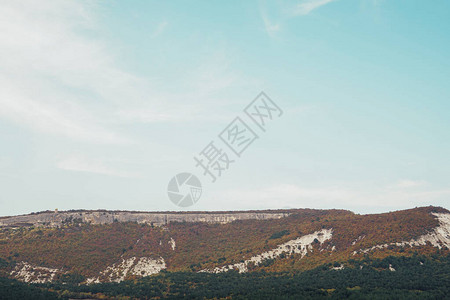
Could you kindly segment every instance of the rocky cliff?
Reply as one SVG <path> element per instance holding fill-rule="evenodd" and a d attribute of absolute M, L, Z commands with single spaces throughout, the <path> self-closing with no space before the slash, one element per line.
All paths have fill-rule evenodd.
<path fill-rule="evenodd" d="M 140 224 L 148 224 L 156 226 L 166 225 L 171 222 L 194 222 L 217 223 L 223 224 L 239 220 L 255 220 L 278 219 L 288 216 L 289 212 L 221 212 L 215 213 L 209 212 L 187 213 L 165 212 L 154 212 L 108 211 L 78 211 L 50 212 L 45 212 L 0 218 L 0 227 L 40 226 L 56 227 L 65 224 L 80 223 L 101 224 L 109 224 L 115 222 L 136 222 Z"/>

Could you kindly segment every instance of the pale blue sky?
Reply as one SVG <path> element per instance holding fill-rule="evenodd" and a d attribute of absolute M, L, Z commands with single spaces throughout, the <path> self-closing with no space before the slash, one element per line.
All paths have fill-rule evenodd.
<path fill-rule="evenodd" d="M 180 172 L 194 172 L 204 184 L 203 197 L 189 210 L 222 210 L 284 208 L 343 208 L 362 213 L 378 212 L 427 205 L 450 207 L 450 84 L 450 1 L 382 0 L 211 1 L 0 1 L 0 216 L 58 208 L 67 209 L 180 210 L 167 199 L 166 188 L 171 177 Z M 265 92 L 285 111 L 214 185 L 196 169 L 193 158 L 261 91 Z"/>

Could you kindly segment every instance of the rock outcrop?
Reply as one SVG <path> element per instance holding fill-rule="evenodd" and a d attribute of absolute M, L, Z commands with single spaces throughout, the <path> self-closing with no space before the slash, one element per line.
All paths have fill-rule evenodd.
<path fill-rule="evenodd" d="M 160 226 L 165 225 L 171 222 L 196 222 L 219 223 L 223 224 L 238 220 L 242 220 L 255 219 L 259 220 L 272 219 L 279 219 L 288 216 L 290 213 L 282 212 L 254 212 L 210 213 L 187 213 L 165 212 L 132 212 L 122 211 L 118 212 L 114 211 L 68 211 L 66 212 L 45 212 L 33 214 L 0 218 L 0 227 L 38 226 L 43 226 L 56 227 L 65 224 L 81 223 L 100 224 L 106 224 L 116 222 L 133 222 L 149 224 L 156 226 Z"/>

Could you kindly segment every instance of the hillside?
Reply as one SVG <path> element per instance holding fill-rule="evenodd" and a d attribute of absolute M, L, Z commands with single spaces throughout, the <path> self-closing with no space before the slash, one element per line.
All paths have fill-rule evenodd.
<path fill-rule="evenodd" d="M 1 219 L 0 242 L 0 256 L 3 276 L 8 276 L 22 281 L 39 283 L 68 279 L 84 283 L 103 282 L 115 282 L 158 273 L 163 270 L 173 272 L 195 272 L 220 273 L 234 269 L 240 272 L 266 271 L 270 272 L 301 271 L 310 270 L 323 264 L 332 263 L 341 268 L 347 261 L 368 258 L 384 258 L 388 256 L 411 256 L 415 254 L 431 255 L 437 253 L 444 255 L 450 251 L 450 212 L 439 207 L 423 207 L 408 210 L 379 214 L 359 215 L 343 210 L 316 210 L 304 209 L 279 211 L 199 213 L 143 213 L 96 211 L 48 212 Z M 97 221 L 93 222 L 92 216 L 100 216 Z"/>

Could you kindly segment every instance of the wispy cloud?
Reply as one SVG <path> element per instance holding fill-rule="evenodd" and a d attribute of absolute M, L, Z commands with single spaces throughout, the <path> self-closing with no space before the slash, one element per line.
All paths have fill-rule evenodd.
<path fill-rule="evenodd" d="M 284 16 L 280 15 L 280 11 L 281 12 L 279 3 L 277 4 L 265 2 L 259 2 L 259 11 L 265 31 L 270 38 L 276 37 L 277 33 L 281 31 L 282 27 L 281 23 L 283 22 Z"/>
<path fill-rule="evenodd" d="M 295 8 L 293 13 L 296 15 L 306 15 L 313 11 L 314 10 L 331 2 L 335 0 L 302 0 Z"/>
<path fill-rule="evenodd" d="M 292 184 L 276 184 L 266 187 L 247 189 L 239 189 L 224 191 L 221 195 L 220 203 L 226 203 L 231 206 L 237 206 L 242 209 L 247 209 L 251 207 L 266 208 L 276 207 L 311 207 L 320 208 L 318 205 L 325 207 L 332 205 L 332 203 L 340 202 L 352 196 L 352 192 L 343 188 L 339 187 L 316 188 L 312 187 L 303 187 Z M 230 200 L 234 203 L 229 203 Z"/>
<path fill-rule="evenodd" d="M 230 90 L 230 86 L 236 89 L 245 86 L 256 85 L 255 81 L 250 78 L 246 78 L 240 73 L 235 71 L 233 67 L 234 59 L 230 54 L 228 49 L 221 48 L 211 53 L 190 70 L 186 70 L 186 73 L 180 79 L 177 91 L 172 91 L 171 93 L 163 92 L 155 96 L 151 104 L 146 103 L 130 104 L 126 107 L 119 108 L 114 114 L 118 122 L 129 123 L 148 123 L 164 122 L 209 121 L 222 121 L 231 119 L 229 108 L 225 107 L 238 100 L 228 96 L 224 99 L 222 93 Z"/>
<path fill-rule="evenodd" d="M 422 186 L 426 185 L 427 182 L 422 180 L 417 180 L 401 179 L 396 185 L 396 187 L 403 188 L 413 188 Z"/>
<path fill-rule="evenodd" d="M 363 208 L 366 212 L 372 208 L 378 211 L 386 211 L 386 209 L 397 209 L 408 208 L 416 206 L 425 206 L 431 203 L 445 203 L 446 199 L 450 196 L 450 190 L 445 188 L 436 188 L 430 187 L 424 188 L 421 182 L 405 182 L 401 186 L 397 185 L 389 185 L 373 188 L 362 185 L 353 185 L 317 186 L 313 187 L 309 186 L 302 186 L 294 184 L 276 184 L 265 187 L 259 187 L 248 189 L 237 189 L 225 190 L 217 194 L 218 198 L 214 199 L 214 205 L 219 207 L 205 208 L 208 209 L 225 209 L 228 207 L 235 207 L 241 209 L 249 209 L 256 208 L 260 209 L 277 208 L 302 208 L 306 207 L 313 208 Z M 422 187 L 419 189 L 415 189 L 405 188 L 405 185 L 409 187 Z M 222 208 L 218 203 L 224 203 Z"/>
<path fill-rule="evenodd" d="M 152 33 L 151 36 L 153 38 L 155 38 L 162 34 L 166 28 L 168 24 L 167 20 L 162 22 L 160 22 Z"/>
<path fill-rule="evenodd" d="M 141 176 L 138 173 L 119 170 L 113 168 L 105 164 L 105 162 L 99 159 L 95 159 L 89 158 L 82 156 L 77 155 L 73 155 L 57 161 L 57 168 L 68 171 L 83 172 L 92 173 L 110 176 L 122 177 L 131 178 L 136 178 Z"/>
<path fill-rule="evenodd" d="M 290 19 L 298 16 L 302 16 L 306 15 L 310 13 L 314 10 L 336 0 L 300 0 L 300 2 L 295 4 L 289 3 L 287 4 L 282 2 L 275 5 L 272 3 L 270 8 L 266 7 L 267 3 L 264 2 L 260 4 L 259 9 L 261 18 L 263 22 L 265 31 L 270 38 L 276 37 L 277 33 L 281 31 L 283 26 L 284 29 L 286 21 Z"/>
<path fill-rule="evenodd" d="M 17 86 L 17 83 L 0 75 L 0 116 L 7 119 L 38 132 L 57 135 L 77 140 L 86 141 L 96 143 L 126 143 L 130 141 L 126 138 L 121 136 L 113 131 L 105 129 L 95 121 L 91 114 L 74 102 L 68 101 L 69 96 L 62 94 L 60 98 L 52 92 L 48 91 L 42 94 L 32 93 L 33 87 L 30 80 L 28 89 Z M 37 89 L 42 91 L 42 86 Z M 42 98 L 47 95 L 47 99 Z"/>
<path fill-rule="evenodd" d="M 0 117 L 27 127 L 33 131 L 64 136 L 72 139 L 111 143 L 120 143 L 128 140 L 106 125 L 105 118 L 114 105 L 122 100 L 135 97 L 142 80 L 118 68 L 114 62 L 113 56 L 108 52 L 107 47 L 100 39 L 94 39 L 80 33 L 81 29 L 87 32 L 95 29 L 95 19 L 92 13 L 95 7 L 89 2 L 56 1 L 51 0 L 39 2 L 29 1 L 19 2 L 9 1 L 3 2 L 0 16 Z"/>
<path fill-rule="evenodd" d="M 186 79 L 186 85 L 198 95 L 203 97 L 208 96 L 230 87 L 231 86 L 242 80 L 231 67 L 233 59 L 225 50 L 219 49 L 214 52 L 194 69 L 190 72 L 188 72 L 188 76 Z"/>
<path fill-rule="evenodd" d="M 177 91 L 165 91 L 164 83 L 137 76 L 118 67 L 115 56 L 107 42 L 99 38 L 92 38 L 87 32 L 99 37 L 100 30 L 96 23 L 96 6 L 90 2 L 80 2 L 49 0 L 41 2 L 28 1 L 26 5 L 12 1 L 3 3 L 0 12 L 0 117 L 37 132 L 60 136 L 80 141 L 100 143 L 125 143 L 130 142 L 126 132 L 118 132 L 116 124 L 124 122 L 131 123 L 149 123 L 198 119 L 202 113 L 212 107 L 216 93 L 240 82 L 245 82 L 231 70 L 229 56 L 222 50 L 216 51 L 199 63 L 186 74 L 180 74 L 180 78 L 170 78 L 179 82 Z M 157 25 L 151 36 L 156 37 L 162 34 L 170 22 L 164 21 Z M 205 118 L 210 118 L 206 111 Z"/>
<path fill-rule="evenodd" d="M 116 112 L 117 117 L 124 122 L 129 122 L 150 123 L 161 122 L 178 120 L 173 113 L 165 113 L 157 111 L 150 109 L 124 109 Z"/>
<path fill-rule="evenodd" d="M 278 23 L 274 23 L 270 21 L 268 17 L 264 14 L 262 14 L 262 18 L 264 23 L 266 33 L 271 37 L 274 37 L 276 33 L 280 31 L 281 27 L 282 26 Z"/>

